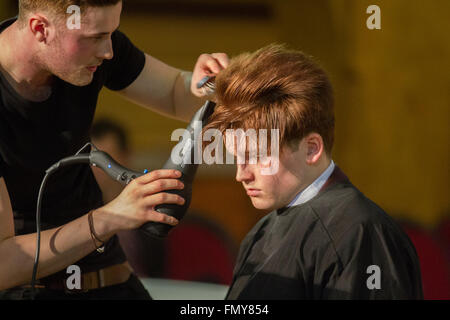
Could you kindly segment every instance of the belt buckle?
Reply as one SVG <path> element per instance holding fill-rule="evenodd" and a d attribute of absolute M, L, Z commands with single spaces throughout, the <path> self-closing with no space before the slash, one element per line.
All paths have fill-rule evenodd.
<path fill-rule="evenodd" d="M 104 269 L 99 269 L 101 270 L 97 270 L 96 275 L 97 273 L 97 279 L 98 283 L 97 288 L 101 288 L 105 287 L 105 273 Z"/>
<path fill-rule="evenodd" d="M 86 292 L 93 289 L 99 288 L 100 280 L 99 275 L 99 271 L 93 271 L 95 272 L 90 272 L 83 274 L 82 275 L 82 288 L 83 292 Z"/>

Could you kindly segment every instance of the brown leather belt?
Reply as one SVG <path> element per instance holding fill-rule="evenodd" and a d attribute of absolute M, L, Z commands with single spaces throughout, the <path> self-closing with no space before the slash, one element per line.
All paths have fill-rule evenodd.
<path fill-rule="evenodd" d="M 119 284 L 126 282 L 129 278 L 132 272 L 132 270 L 127 261 L 125 263 L 114 265 L 95 271 L 81 274 L 81 289 L 67 289 L 66 282 L 67 278 L 61 277 L 43 279 L 40 281 L 41 287 L 52 290 L 62 290 L 66 292 L 78 293 Z"/>

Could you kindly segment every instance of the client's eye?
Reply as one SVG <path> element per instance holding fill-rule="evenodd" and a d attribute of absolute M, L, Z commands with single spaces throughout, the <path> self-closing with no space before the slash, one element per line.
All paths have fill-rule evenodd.
<path fill-rule="evenodd" d="M 101 35 L 92 36 L 91 39 L 96 40 L 94 41 L 99 41 L 104 39 L 109 35 L 105 34 L 101 34 Z"/>

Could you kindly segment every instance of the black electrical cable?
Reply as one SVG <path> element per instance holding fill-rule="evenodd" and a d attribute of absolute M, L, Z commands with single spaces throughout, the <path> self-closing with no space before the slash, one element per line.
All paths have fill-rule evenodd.
<path fill-rule="evenodd" d="M 61 167 L 73 164 L 85 163 L 89 163 L 90 159 L 88 154 L 80 154 L 81 150 L 82 150 L 88 145 L 85 145 L 75 156 L 69 157 L 62 160 L 56 163 L 46 170 L 46 173 L 41 183 L 38 195 L 36 211 L 36 245 L 35 258 L 33 268 L 31 283 L 31 297 L 34 301 L 36 294 L 36 283 L 37 271 L 39 263 L 40 254 L 41 232 L 41 216 L 42 200 L 46 184 L 50 176 Z"/>
<path fill-rule="evenodd" d="M 114 179 L 120 182 L 127 184 L 133 179 L 143 174 L 122 167 L 111 158 L 108 154 L 97 150 L 93 144 L 89 142 L 84 146 L 73 156 L 65 158 L 56 163 L 47 169 L 39 190 L 36 212 L 36 231 L 37 237 L 36 250 L 31 283 L 32 299 L 35 299 L 36 292 L 35 287 L 40 254 L 40 250 L 41 230 L 40 221 L 42 202 L 42 197 L 48 178 L 61 167 L 73 164 L 88 163 L 100 167 Z M 158 206 L 157 211 L 176 217 L 178 220 L 182 219 L 189 206 L 191 196 L 193 179 L 196 173 L 198 164 L 175 164 L 170 157 L 169 160 L 164 164 L 163 168 L 177 169 L 182 172 L 182 177 L 179 179 L 188 186 L 180 192 L 176 190 L 171 192 L 182 195 L 186 202 L 184 206 L 167 205 L 163 206 Z M 195 114 L 188 127 L 190 131 L 195 133 L 193 126 L 193 121 L 202 121 L 202 128 L 214 110 L 215 103 L 211 101 L 207 101 L 201 109 Z M 162 237 L 166 236 L 171 227 L 162 223 L 148 222 L 141 227 L 144 232 L 152 236 Z M 209 94 L 215 92 L 214 76 L 206 76 L 197 85 L 198 88 L 205 88 L 205 93 Z M 188 159 L 192 159 L 195 146 L 194 142 L 191 146 Z M 80 153 L 89 146 L 91 147 L 91 153 Z M 197 140 L 194 134 L 193 141 Z M 186 142 L 179 142 L 184 144 Z"/>
<path fill-rule="evenodd" d="M 47 181 L 53 171 L 48 171 L 45 175 L 41 184 L 38 196 L 36 214 L 36 248 L 35 257 L 32 276 L 31 285 L 31 296 L 34 301 L 36 294 L 36 287 L 35 289 L 36 281 L 37 271 L 39 260 L 40 253 L 41 227 L 40 219 L 41 213 L 41 207 L 43 191 L 45 187 Z"/>

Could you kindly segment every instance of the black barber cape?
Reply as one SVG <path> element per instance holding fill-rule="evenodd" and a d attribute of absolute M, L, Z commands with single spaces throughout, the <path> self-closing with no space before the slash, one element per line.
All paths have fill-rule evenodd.
<path fill-rule="evenodd" d="M 122 90 L 131 84 L 140 74 L 145 64 L 145 56 L 121 31 L 115 31 L 112 35 L 114 58 L 110 60 L 105 60 L 95 73 L 93 80 L 89 85 L 81 87 L 74 86 L 58 78 L 54 81 L 51 98 L 42 102 L 32 102 L 20 97 L 0 71 L 0 177 L 4 178 L 10 196 L 14 214 L 16 235 L 35 233 L 36 202 L 40 185 L 47 168 L 64 157 L 73 155 L 90 140 L 90 128 L 95 112 L 99 93 L 104 86 L 111 90 Z M 43 230 L 60 226 L 73 220 L 102 205 L 102 194 L 88 164 L 68 166 L 59 170 L 49 179 L 44 193 L 41 220 Z M 104 253 L 100 254 L 96 251 L 76 263 L 85 273 L 125 261 L 125 256 L 119 245 L 118 239 L 115 235 L 108 242 Z M 0 23 L 0 33 L 14 22 L 15 18 Z"/>
<path fill-rule="evenodd" d="M 423 298 L 419 261 L 414 246 L 406 235 L 386 213 L 354 187 L 337 166 L 321 190 L 314 198 L 302 204 L 271 212 L 257 223 L 242 242 L 227 299 L 417 299 Z"/>

